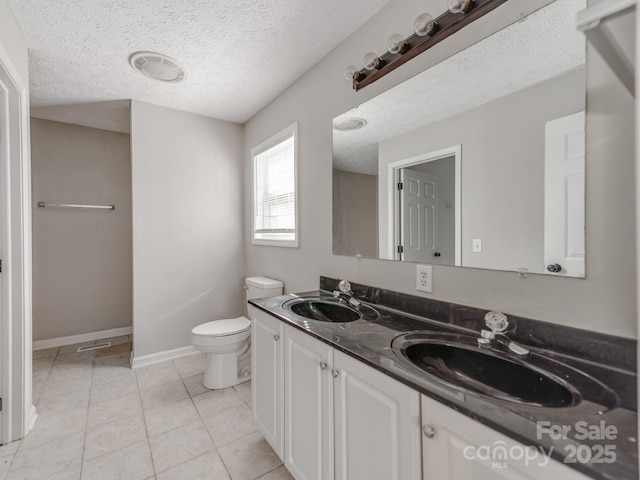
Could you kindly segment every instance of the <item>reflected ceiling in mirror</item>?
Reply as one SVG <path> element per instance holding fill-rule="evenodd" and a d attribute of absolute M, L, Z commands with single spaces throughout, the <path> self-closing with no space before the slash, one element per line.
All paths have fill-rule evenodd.
<path fill-rule="evenodd" d="M 333 150 L 334 254 L 579 277 L 584 277 L 584 161 L 585 37 L 575 29 L 576 13 L 585 7 L 585 0 L 558 0 L 333 120 L 336 127 L 346 123 L 364 126 L 353 130 L 333 128 Z M 407 169 L 436 171 L 435 180 L 413 181 L 410 187 L 419 198 L 409 207 L 397 185 Z M 459 148 L 457 168 L 448 170 L 448 178 L 439 178 L 435 166 L 429 168 L 426 163 L 448 157 L 437 154 Z M 572 171 L 560 171 L 554 164 L 572 163 Z"/>

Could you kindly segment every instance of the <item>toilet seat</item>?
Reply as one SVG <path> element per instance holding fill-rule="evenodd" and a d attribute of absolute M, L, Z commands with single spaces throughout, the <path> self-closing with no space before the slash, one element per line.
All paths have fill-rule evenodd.
<path fill-rule="evenodd" d="M 251 321 L 242 315 L 241 317 L 230 319 L 214 320 L 197 326 L 192 329 L 192 334 L 194 335 L 210 337 L 221 337 L 240 334 L 251 329 Z"/>

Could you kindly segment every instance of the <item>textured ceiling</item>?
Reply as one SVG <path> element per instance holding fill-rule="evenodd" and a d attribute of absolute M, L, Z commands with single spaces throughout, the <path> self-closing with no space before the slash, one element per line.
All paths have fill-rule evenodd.
<path fill-rule="evenodd" d="M 335 169 L 377 176 L 378 142 L 455 115 L 552 78 L 580 67 L 585 64 L 585 36 L 576 30 L 576 13 L 586 6 L 585 0 L 558 0 L 550 5 L 530 15 L 523 21 L 515 23 L 361 105 L 337 118 L 334 122 L 349 117 L 361 117 L 369 123 L 361 130 L 346 132 L 334 131 L 333 138 L 334 145 L 333 160 Z"/>
<path fill-rule="evenodd" d="M 35 107 L 134 99 L 230 121 L 244 123 L 384 6 L 389 0 L 111 0 L 7 0 L 29 46 L 31 104 Z M 177 59 L 188 71 L 188 79 L 180 84 L 167 84 L 149 79 L 134 71 L 128 64 L 130 53 L 141 51 L 158 51 Z"/>

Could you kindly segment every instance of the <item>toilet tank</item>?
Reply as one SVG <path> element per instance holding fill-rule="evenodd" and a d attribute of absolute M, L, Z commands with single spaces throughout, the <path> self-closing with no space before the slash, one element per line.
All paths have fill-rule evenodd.
<path fill-rule="evenodd" d="M 265 277 L 249 277 L 245 279 L 246 291 L 246 300 L 274 296 L 282 295 L 283 291 L 283 282 Z"/>

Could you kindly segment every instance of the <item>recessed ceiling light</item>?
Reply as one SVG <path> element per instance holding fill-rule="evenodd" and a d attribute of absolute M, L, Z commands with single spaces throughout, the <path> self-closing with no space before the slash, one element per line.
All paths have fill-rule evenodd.
<path fill-rule="evenodd" d="M 186 77 L 186 72 L 184 68 L 177 63 L 177 61 L 165 55 L 148 51 L 146 52 L 137 52 L 131 55 L 129 59 L 130 65 L 137 71 L 152 79 L 163 81 L 163 82 L 176 83 L 182 82 Z"/>
<path fill-rule="evenodd" d="M 355 117 L 351 117 L 342 119 L 335 121 L 332 127 L 336 130 L 343 131 L 351 131 L 360 129 L 367 125 L 367 121 L 361 118 Z"/>

